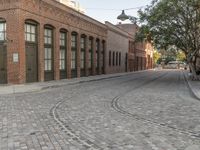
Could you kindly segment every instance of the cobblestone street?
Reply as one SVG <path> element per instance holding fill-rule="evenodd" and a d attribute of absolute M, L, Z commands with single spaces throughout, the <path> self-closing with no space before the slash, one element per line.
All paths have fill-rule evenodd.
<path fill-rule="evenodd" d="M 189 91 L 187 83 L 182 70 L 155 71 L 151 71 L 135 73 L 113 78 L 81 83 L 43 90 L 36 92 L 18 94 L 0 95 L 0 150 L 62 150 L 155 150 L 200 150 L 200 101 L 194 98 Z"/>

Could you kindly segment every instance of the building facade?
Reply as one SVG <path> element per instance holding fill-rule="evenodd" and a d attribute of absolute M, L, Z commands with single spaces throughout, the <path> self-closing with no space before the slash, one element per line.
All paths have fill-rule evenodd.
<path fill-rule="evenodd" d="M 136 42 L 135 37 L 137 32 L 139 28 L 136 24 L 119 24 L 116 26 L 122 29 L 127 32 L 128 32 L 129 36 L 129 44 L 128 61 L 128 67 L 129 65 L 128 71 L 138 71 L 148 69 L 152 69 L 153 67 L 153 46 L 151 42 L 151 41 L 144 40 L 143 42 Z"/>
<path fill-rule="evenodd" d="M 106 63 L 106 73 L 114 73 L 127 72 L 128 70 L 128 60 L 129 38 L 129 34 L 123 30 L 122 30 L 116 26 L 108 22 L 104 22 L 107 27 L 107 40 Z"/>
<path fill-rule="evenodd" d="M 150 69 L 152 60 L 152 47 L 150 43 L 136 43 L 134 38 L 138 27 L 132 24 L 115 26 L 108 22 L 103 24 L 59 2 L 55 0 L 0 0 L 1 5 L 0 6 L 0 84 L 17 84 L 35 82 L 39 82 L 72 78 L 109 73 L 114 73 Z"/>
<path fill-rule="evenodd" d="M 105 25 L 60 3 L 55 0 L 14 0 L 10 1 L 0 0 L 0 33 L 0 55 L 1 59 L 0 66 L 0 83 L 10 83 L 15 84 L 31 82 L 45 81 L 54 80 L 100 74 L 104 73 L 105 69 L 104 55 L 106 50 L 107 29 Z"/>

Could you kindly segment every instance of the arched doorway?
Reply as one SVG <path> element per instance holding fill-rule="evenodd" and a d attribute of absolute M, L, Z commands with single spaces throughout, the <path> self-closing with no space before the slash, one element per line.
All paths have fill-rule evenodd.
<path fill-rule="evenodd" d="M 5 44 L 6 40 L 6 21 L 4 19 L 0 19 L 0 84 L 6 84 L 7 82 L 7 49 Z"/>
<path fill-rule="evenodd" d="M 38 47 L 37 26 L 38 25 L 35 21 L 27 20 L 25 23 L 25 42 L 26 51 L 25 49 L 26 59 L 26 81 L 27 83 L 32 82 L 37 82 L 38 80 Z"/>

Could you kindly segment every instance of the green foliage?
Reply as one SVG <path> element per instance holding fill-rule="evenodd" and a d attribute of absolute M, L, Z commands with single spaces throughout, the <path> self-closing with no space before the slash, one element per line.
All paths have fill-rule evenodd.
<path fill-rule="evenodd" d="M 137 40 L 145 39 L 147 35 L 151 35 L 155 48 L 167 50 L 171 45 L 181 50 L 186 54 L 189 59 L 193 55 L 197 55 L 200 49 L 200 11 L 200 0 L 153 0 L 151 5 L 144 10 L 139 11 L 140 18 L 140 22 L 142 25 L 140 30 L 137 35 Z"/>
<path fill-rule="evenodd" d="M 186 61 L 186 58 L 185 53 L 181 52 L 183 51 L 178 51 L 177 56 L 176 54 L 176 59 L 180 61 L 184 61 L 182 62 Z"/>
<path fill-rule="evenodd" d="M 153 56 L 154 64 L 157 64 L 159 59 L 161 58 L 161 54 L 156 50 L 155 49 Z"/>

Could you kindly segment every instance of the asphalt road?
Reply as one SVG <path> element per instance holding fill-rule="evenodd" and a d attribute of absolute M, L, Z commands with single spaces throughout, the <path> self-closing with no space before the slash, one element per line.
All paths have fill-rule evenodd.
<path fill-rule="evenodd" d="M 165 71 L 150 71 L 131 74 L 115 78 L 64 86 L 31 93 L 3 95 L 0 96 L 0 150 L 23 150 L 27 149 L 32 150 L 57 150 L 61 149 L 66 150 L 157 150 L 200 150 L 200 102 L 191 95 L 181 70 L 169 70 Z"/>

